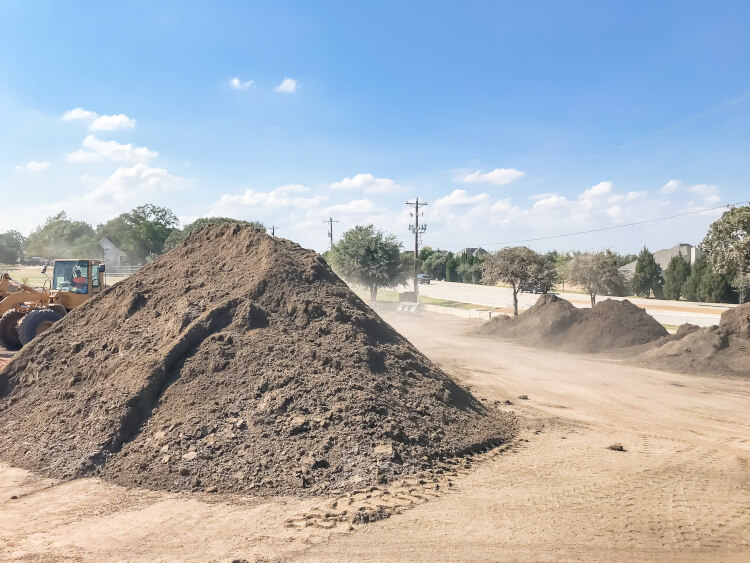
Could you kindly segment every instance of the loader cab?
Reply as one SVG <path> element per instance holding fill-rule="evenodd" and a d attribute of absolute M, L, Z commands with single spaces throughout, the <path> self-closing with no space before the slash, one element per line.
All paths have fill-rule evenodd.
<path fill-rule="evenodd" d="M 50 297 L 55 302 L 61 303 L 68 310 L 73 309 L 95 295 L 101 292 L 104 287 L 104 278 L 105 266 L 99 260 L 77 259 L 54 260 Z"/>

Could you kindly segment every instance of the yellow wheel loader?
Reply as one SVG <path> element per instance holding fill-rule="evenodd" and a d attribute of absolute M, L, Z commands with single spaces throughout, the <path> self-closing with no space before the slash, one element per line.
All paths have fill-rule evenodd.
<path fill-rule="evenodd" d="M 46 281 L 41 291 L 11 279 L 7 273 L 0 278 L 0 345 L 9 350 L 16 350 L 27 344 L 39 334 L 46 330 L 55 322 L 63 317 L 66 313 L 82 304 L 105 288 L 104 278 L 105 266 L 100 260 L 81 259 L 54 260 L 52 279 Z M 41 271 L 46 274 L 47 265 Z"/>

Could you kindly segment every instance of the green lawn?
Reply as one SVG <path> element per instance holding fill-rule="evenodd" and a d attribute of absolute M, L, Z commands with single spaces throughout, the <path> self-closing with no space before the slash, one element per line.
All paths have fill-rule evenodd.
<path fill-rule="evenodd" d="M 13 280 L 37 288 L 41 288 L 47 280 L 51 280 L 52 269 L 52 265 L 49 266 L 47 275 L 41 273 L 41 266 L 20 266 L 17 264 L 12 265 L 0 264 L 0 274 L 7 272 Z M 122 280 L 128 276 L 116 276 L 106 275 L 106 282 L 107 286 L 111 286 Z"/>
<path fill-rule="evenodd" d="M 17 264 L 12 265 L 0 264 L 0 273 L 7 273 L 16 281 L 35 287 L 42 287 L 45 281 L 49 278 L 40 272 L 42 266 L 20 266 Z"/>

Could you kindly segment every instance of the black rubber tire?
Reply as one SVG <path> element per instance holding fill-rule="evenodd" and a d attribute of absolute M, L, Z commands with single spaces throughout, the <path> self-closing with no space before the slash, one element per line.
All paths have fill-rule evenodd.
<path fill-rule="evenodd" d="M 0 318 L 0 344 L 9 351 L 18 350 L 23 346 L 19 336 L 19 329 L 18 322 L 24 317 L 25 313 L 12 309 L 7 311 Z"/>
<path fill-rule="evenodd" d="M 58 312 L 48 309 L 39 309 L 27 313 L 21 322 L 18 330 L 21 343 L 24 347 L 39 334 L 48 328 L 46 325 L 56 322 L 63 317 Z"/>
<path fill-rule="evenodd" d="M 59 304 L 50 304 L 52 305 L 48 305 L 48 309 L 54 311 L 58 313 L 62 316 L 65 316 L 67 313 L 67 311 L 63 305 Z"/>

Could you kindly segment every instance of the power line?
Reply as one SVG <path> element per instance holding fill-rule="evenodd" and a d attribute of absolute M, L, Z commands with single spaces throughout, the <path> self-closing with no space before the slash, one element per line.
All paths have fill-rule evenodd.
<path fill-rule="evenodd" d="M 746 92 L 738 96 L 722 103 L 709 109 L 672 123 L 658 129 L 652 130 L 639 137 L 630 140 L 609 149 L 578 160 L 575 165 L 573 164 L 561 167 L 546 174 L 543 174 L 535 178 L 536 180 L 547 179 L 558 175 L 562 172 L 569 170 L 574 166 L 580 166 L 583 163 L 587 163 L 619 152 L 650 138 L 699 120 L 705 117 L 744 102 L 750 99 L 750 92 Z"/>
<path fill-rule="evenodd" d="M 647 224 L 702 213 L 749 203 L 750 201 L 741 201 L 711 208 L 705 208 L 688 212 L 657 218 L 639 221 L 625 224 L 599 228 L 569 233 L 545 236 L 533 238 L 491 243 L 485 243 L 470 245 L 475 247 L 484 246 L 495 246 L 500 245 L 504 246 L 514 244 L 540 241 L 594 233 Z M 448 247 L 457 247 L 461 245 L 451 245 Z"/>

